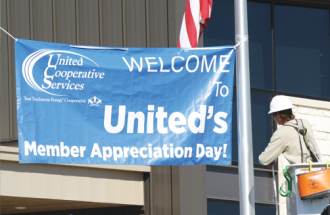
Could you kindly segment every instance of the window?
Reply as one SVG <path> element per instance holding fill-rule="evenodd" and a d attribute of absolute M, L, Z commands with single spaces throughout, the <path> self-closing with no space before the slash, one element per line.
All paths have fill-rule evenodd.
<path fill-rule="evenodd" d="M 239 215 L 239 202 L 237 201 L 216 200 L 209 200 L 208 198 L 207 205 L 207 215 L 221 215 L 228 214 L 235 215 Z"/>
<path fill-rule="evenodd" d="M 287 92 L 307 95 L 311 96 L 326 97 L 330 98 L 330 87 L 329 83 L 330 79 L 329 64 L 329 10 L 309 8 L 276 5 L 274 9 L 275 15 L 275 46 L 276 76 L 277 90 Z"/>
<path fill-rule="evenodd" d="M 251 87 L 271 90 L 273 89 L 272 68 L 272 59 L 271 26 L 271 5 L 269 4 L 252 2 L 248 2 L 248 15 L 249 37 L 249 47 L 250 69 L 250 73 Z"/>
<path fill-rule="evenodd" d="M 231 45 L 235 45 L 235 31 L 234 8 L 234 0 L 214 0 L 213 2 L 211 19 L 209 20 L 208 25 L 203 34 L 204 40 L 204 46 L 214 46 Z"/>
<path fill-rule="evenodd" d="M 271 117 L 268 113 L 270 98 L 273 95 L 283 94 L 308 96 L 317 99 L 324 98 L 330 100 L 330 89 L 329 40 L 330 36 L 329 9 L 322 9 L 281 5 L 277 5 L 275 0 L 272 4 L 248 1 L 249 44 L 251 96 L 254 163 L 258 163 L 258 156 L 265 148 L 272 134 L 272 121 Z M 204 46 L 234 45 L 235 29 L 234 0 L 214 0 L 212 16 L 204 33 Z M 233 161 L 238 161 L 237 130 L 237 116 L 236 99 L 235 94 L 233 105 L 233 118 L 232 157 Z M 276 86 L 273 86 L 273 82 L 276 82 Z M 272 59 L 275 59 L 274 64 Z"/>
<path fill-rule="evenodd" d="M 250 73 L 251 87 L 263 89 L 273 89 L 272 69 L 271 28 L 271 15 L 270 17 L 271 8 L 270 4 L 252 2 L 248 2 L 249 37 L 249 46 L 250 68 Z M 235 45 L 235 33 L 234 0 L 215 0 L 213 3 L 213 8 L 212 17 L 209 22 L 207 27 L 204 32 L 204 46 Z"/>
<path fill-rule="evenodd" d="M 207 215 L 226 215 L 224 214 L 238 215 L 240 214 L 239 201 L 220 200 L 208 199 L 207 204 Z M 275 205 L 268 204 L 264 204 L 256 203 L 255 208 L 255 214 L 258 215 L 263 215 L 267 214 L 268 215 L 275 215 L 276 211 Z"/>
<path fill-rule="evenodd" d="M 254 163 L 259 163 L 258 156 L 262 153 L 269 142 L 272 135 L 272 117 L 268 113 L 269 109 L 269 105 L 272 95 L 270 94 L 259 93 L 255 92 L 251 92 L 251 99 L 252 119 L 253 155 L 253 159 Z M 237 126 L 237 105 L 236 90 L 234 91 L 233 106 L 233 116 L 232 120 L 233 124 L 232 133 L 232 161 L 238 161 L 238 149 Z"/>
<path fill-rule="evenodd" d="M 318 3 L 313 3 L 313 8 L 303 5 L 302 1 L 285 1 L 286 6 L 281 0 L 270 0 L 265 3 L 248 1 L 247 5 L 248 9 L 250 73 L 253 152 L 253 162 L 257 167 L 259 154 L 265 149 L 272 135 L 274 123 L 272 117 L 268 114 L 271 97 L 275 95 L 286 95 L 306 97 L 312 99 L 330 101 L 330 67 L 329 62 L 330 18 L 329 14 L 330 6 L 320 5 L 318 10 Z M 212 16 L 204 33 L 204 46 L 235 45 L 235 27 L 234 0 L 213 0 Z M 238 199 L 222 189 L 217 190 L 213 184 L 208 190 L 215 191 L 208 196 L 207 206 L 209 215 L 232 214 L 239 214 L 239 201 L 225 200 L 215 200 L 216 198 L 231 199 Z M 256 187 L 262 190 L 257 201 L 264 199 L 263 195 L 271 197 L 266 204 L 256 203 L 256 214 L 275 214 L 275 205 L 269 203 L 273 203 L 273 192 L 270 188 L 272 181 L 271 175 L 260 168 L 255 174 Z M 236 90 L 234 90 L 232 128 L 232 158 L 234 165 L 238 160 L 237 113 Z M 230 188 L 235 182 L 229 175 L 227 180 L 232 182 L 226 188 Z M 222 181 L 227 178 L 219 173 Z M 290 2 L 294 2 L 295 6 L 289 6 Z M 232 172 L 236 167 L 229 167 Z M 262 179 L 268 179 L 261 182 Z"/>

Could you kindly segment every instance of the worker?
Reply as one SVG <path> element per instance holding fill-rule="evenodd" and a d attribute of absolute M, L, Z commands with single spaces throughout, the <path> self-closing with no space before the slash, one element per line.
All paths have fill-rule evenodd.
<path fill-rule="evenodd" d="M 285 96 L 280 95 L 273 98 L 270 104 L 270 110 L 268 114 L 272 114 L 273 117 L 277 124 L 282 126 L 276 130 L 272 136 L 270 141 L 268 145 L 262 153 L 260 154 L 259 159 L 260 164 L 266 165 L 271 169 L 275 161 L 280 154 L 283 154 L 284 156 L 290 164 L 302 163 L 302 157 L 300 139 L 298 131 L 292 126 L 287 125 L 291 123 L 297 126 L 297 121 L 292 111 L 295 106 L 293 106 L 289 98 Z M 310 135 L 314 140 L 313 136 L 311 126 L 306 120 L 301 120 L 304 127 L 306 127 Z M 313 150 L 317 155 L 319 158 L 319 150 L 317 144 L 313 145 Z M 311 154 L 309 150 L 306 150 L 307 154 L 307 161 L 312 160 Z"/>

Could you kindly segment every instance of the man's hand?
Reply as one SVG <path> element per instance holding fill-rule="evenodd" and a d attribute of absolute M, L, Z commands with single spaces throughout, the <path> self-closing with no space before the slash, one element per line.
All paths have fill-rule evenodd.
<path fill-rule="evenodd" d="M 272 167 L 275 162 L 276 161 L 274 161 L 266 166 L 271 169 L 272 169 Z"/>

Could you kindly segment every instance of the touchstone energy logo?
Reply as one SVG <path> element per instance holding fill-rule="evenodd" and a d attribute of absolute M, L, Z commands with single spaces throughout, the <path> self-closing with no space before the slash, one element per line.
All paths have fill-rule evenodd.
<path fill-rule="evenodd" d="M 102 100 L 98 98 L 95 96 L 89 99 L 88 100 L 88 104 L 90 104 L 90 106 L 100 106 L 98 105 L 102 104 Z"/>
<path fill-rule="evenodd" d="M 86 81 L 94 79 L 103 79 L 106 73 L 95 71 L 100 66 L 91 59 L 83 55 L 74 52 L 61 50 L 41 49 L 29 55 L 23 62 L 22 69 L 23 76 L 28 85 L 35 90 L 40 91 L 55 96 L 65 96 L 67 90 L 75 91 L 84 90 Z M 86 66 L 83 64 L 89 64 Z"/>

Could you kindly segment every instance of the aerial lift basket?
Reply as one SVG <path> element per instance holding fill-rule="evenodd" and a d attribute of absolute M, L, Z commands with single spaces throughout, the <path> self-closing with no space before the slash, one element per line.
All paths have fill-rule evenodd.
<path fill-rule="evenodd" d="M 328 169 L 328 163 L 317 162 L 312 164 L 305 163 L 295 164 L 288 166 L 283 170 L 283 174 L 287 181 L 287 190 L 284 190 L 284 182 L 279 190 L 282 197 L 286 197 L 286 205 L 287 215 L 320 215 L 324 209 L 324 208 L 328 206 L 330 198 L 330 169 Z"/>
<path fill-rule="evenodd" d="M 310 161 L 310 171 L 311 172 L 298 175 L 297 176 L 298 180 L 298 184 L 299 194 L 302 200 L 311 199 L 317 199 L 325 197 L 330 195 L 330 169 L 328 169 L 328 161 L 327 164 L 327 168 L 323 170 L 312 172 L 312 165 Z"/>

